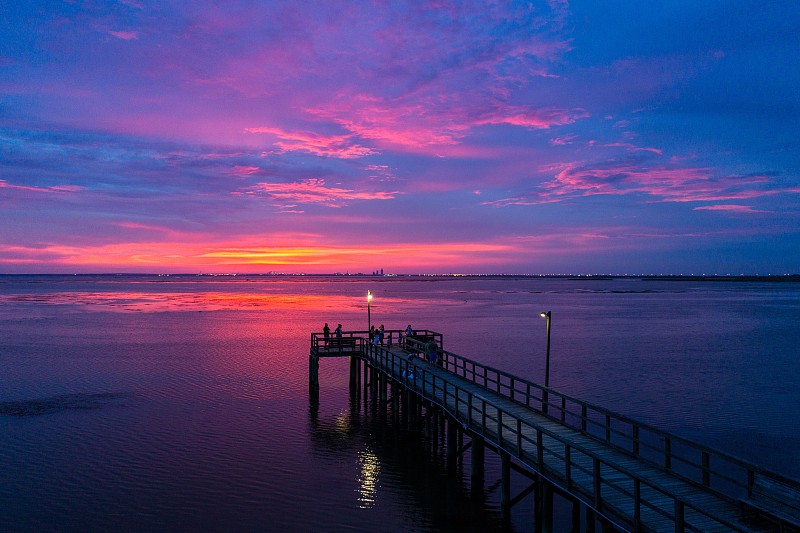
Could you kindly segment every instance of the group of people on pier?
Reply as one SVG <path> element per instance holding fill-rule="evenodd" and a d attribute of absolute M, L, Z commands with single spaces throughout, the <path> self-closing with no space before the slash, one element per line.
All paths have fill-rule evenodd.
<path fill-rule="evenodd" d="M 368 335 L 369 342 L 377 346 L 386 346 L 390 348 L 393 342 L 393 331 L 389 330 L 387 334 L 383 323 L 377 328 L 371 325 Z M 424 356 L 431 365 L 436 366 L 439 358 L 439 347 L 435 340 L 431 340 L 424 344 L 424 350 L 420 355 Z M 402 345 L 404 338 L 414 338 L 414 331 L 410 323 L 404 331 L 398 333 L 398 342 Z M 328 323 L 325 323 L 323 329 L 324 344 L 327 346 L 328 342 L 331 337 L 331 331 Z M 342 324 L 338 324 L 333 335 L 337 338 L 342 338 Z"/>
<path fill-rule="evenodd" d="M 368 335 L 370 342 L 376 345 L 384 345 L 384 341 L 387 340 L 387 346 L 391 348 L 392 342 L 392 333 L 390 330 L 388 334 L 388 339 L 386 339 L 386 334 L 385 329 L 382 323 L 378 329 L 371 325 Z"/>
<path fill-rule="evenodd" d="M 323 334 L 326 345 L 330 336 L 330 328 L 328 324 L 329 323 L 325 323 L 323 329 Z M 334 332 L 336 338 L 342 338 L 342 325 L 340 322 Z"/>

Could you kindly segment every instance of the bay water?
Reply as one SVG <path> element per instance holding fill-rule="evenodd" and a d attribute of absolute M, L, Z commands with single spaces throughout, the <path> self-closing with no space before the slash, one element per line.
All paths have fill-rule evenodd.
<path fill-rule="evenodd" d="M 800 333 L 800 283 L 781 283 L 549 278 L 308 276 L 0 276 L 0 532 L 76 531 L 533 531 L 531 497 L 513 508 L 510 521 L 501 515 L 492 454 L 487 454 L 487 492 L 477 503 L 464 476 L 449 476 L 440 458 L 425 452 L 416 435 L 405 431 L 353 399 L 348 389 L 348 360 L 327 358 L 321 362 L 319 404 L 309 401 L 308 359 L 310 334 L 341 323 L 345 331 L 367 329 L 367 290 L 375 296 L 370 305 L 370 323 L 392 329 L 429 329 L 442 333 L 447 350 L 540 383 L 544 381 L 546 331 L 540 311 L 552 311 L 551 386 L 563 392 L 727 452 L 790 477 L 800 478 Z M 555 527 L 568 528 L 568 523 L 559 518 Z"/>

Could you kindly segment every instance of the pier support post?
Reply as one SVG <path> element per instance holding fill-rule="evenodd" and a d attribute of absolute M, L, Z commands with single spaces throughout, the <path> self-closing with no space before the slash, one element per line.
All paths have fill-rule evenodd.
<path fill-rule="evenodd" d="M 596 513 L 588 507 L 586 509 L 586 524 L 585 531 L 588 533 L 595 533 L 596 529 Z"/>
<path fill-rule="evenodd" d="M 483 496 L 484 474 L 484 457 L 485 443 L 483 438 L 477 435 L 472 435 L 471 458 L 471 490 L 473 497 L 477 498 L 479 495 Z"/>
<path fill-rule="evenodd" d="M 540 477 L 541 483 L 542 484 L 540 492 L 541 498 L 541 506 L 540 506 L 542 518 L 541 522 L 542 526 L 541 529 L 542 533 L 552 533 L 553 529 L 553 486 L 547 481 Z"/>
<path fill-rule="evenodd" d="M 358 358 L 354 356 L 350 356 L 349 375 L 349 384 L 351 391 L 358 387 L 358 370 L 359 372 L 358 363 Z"/>
<path fill-rule="evenodd" d="M 400 419 L 399 410 L 399 385 L 393 381 L 390 384 L 390 389 L 392 408 L 392 418 L 394 423 L 398 424 Z"/>
<path fill-rule="evenodd" d="M 448 473 L 454 474 L 456 470 L 458 450 L 458 423 L 452 418 L 447 420 L 446 450 L 447 466 Z"/>
<path fill-rule="evenodd" d="M 572 499 L 571 502 L 572 507 L 571 532 L 579 533 L 581 528 L 581 505 L 580 501 L 576 499 Z"/>
<path fill-rule="evenodd" d="M 311 353 L 309 359 L 309 389 L 312 394 L 319 394 L 319 359 Z"/>
<path fill-rule="evenodd" d="M 500 451 L 499 453 L 501 460 L 501 481 L 500 502 L 503 513 L 510 513 L 511 489 L 510 483 L 511 469 L 511 462 L 510 455 L 504 451 Z"/>
<path fill-rule="evenodd" d="M 378 371 L 374 367 L 370 367 L 370 391 L 373 396 L 373 400 L 377 399 L 378 389 Z"/>
<path fill-rule="evenodd" d="M 430 413 L 430 432 L 431 450 L 435 455 L 439 442 L 439 412 L 437 407 L 434 404 L 430 403 L 428 405 L 428 409 Z"/>
<path fill-rule="evenodd" d="M 417 410 L 417 406 L 416 395 L 407 390 L 406 391 L 406 405 L 407 427 L 409 430 L 413 429 L 416 422 L 417 416 L 416 417 Z"/>

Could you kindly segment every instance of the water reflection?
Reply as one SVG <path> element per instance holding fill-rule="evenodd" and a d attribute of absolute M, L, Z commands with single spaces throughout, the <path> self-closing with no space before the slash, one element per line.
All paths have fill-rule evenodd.
<path fill-rule="evenodd" d="M 355 507 L 362 510 L 380 509 L 381 514 L 390 509 L 398 509 L 401 515 L 392 522 L 384 516 L 377 518 L 376 527 L 387 527 L 390 522 L 404 525 L 397 530 L 460 532 L 507 532 L 530 530 L 532 523 L 530 516 L 519 516 L 521 529 L 504 517 L 494 495 L 486 496 L 492 491 L 491 484 L 480 494 L 472 494 L 462 463 L 454 472 L 447 467 L 443 446 L 433 446 L 421 431 L 407 429 L 391 416 L 390 407 L 372 401 L 368 394 L 358 391 L 350 394 L 348 408 L 336 410 L 327 416 L 320 414 L 325 411 L 325 402 L 333 399 L 323 397 L 320 404 L 313 396 L 309 404 L 309 432 L 313 453 L 332 468 L 348 469 L 354 477 Z"/>
<path fill-rule="evenodd" d="M 794 477 L 800 475 L 800 444 L 794 424 L 800 409 L 796 377 L 799 373 L 800 284 L 726 284 L 655 282 L 466 279 L 383 281 L 368 278 L 240 281 L 219 283 L 206 278 L 161 284 L 146 277 L 40 277 L 32 281 L 0 276 L 0 403 L 0 461 L 0 499 L 5 529 L 16 531 L 66 530 L 62 524 L 74 522 L 74 531 L 113 530 L 121 517 L 129 517 L 127 530 L 200 530 L 259 530 L 267 522 L 274 531 L 503 531 L 493 470 L 487 466 L 486 499 L 473 500 L 462 471 L 449 475 L 441 453 L 427 445 L 423 436 L 385 416 L 386 411 L 348 393 L 346 361 L 327 360 L 321 366 L 321 404 L 307 411 L 309 333 L 341 321 L 347 330 L 367 327 L 366 290 L 373 291 L 372 318 L 392 329 L 411 324 L 443 332 L 448 350 L 537 381 L 545 374 L 545 328 L 532 321 L 541 309 L 559 310 L 560 324 L 553 340 L 552 384 L 565 392 L 727 450 Z M 532 505 L 526 499 L 512 509 L 516 529 L 529 532 Z M 126 394 L 118 399 L 96 395 L 117 391 Z"/>
<path fill-rule="evenodd" d="M 360 472 L 357 479 L 359 487 L 358 490 L 358 497 L 359 507 L 363 509 L 368 509 L 375 505 L 379 483 L 380 465 L 379 459 L 373 451 L 368 448 L 358 453 L 358 460 L 360 467 Z"/>
<path fill-rule="evenodd" d="M 123 312 L 209 311 L 238 310 L 262 310 L 294 312 L 305 309 L 316 311 L 328 309 L 343 309 L 354 305 L 353 298 L 333 295 L 296 294 L 292 295 L 278 294 L 209 292 L 186 293 L 182 292 L 138 292 L 132 291 L 118 292 L 60 292 L 48 294 L 28 294 L 0 295 L 0 303 L 30 303 L 60 305 L 78 305 L 88 309 Z"/>

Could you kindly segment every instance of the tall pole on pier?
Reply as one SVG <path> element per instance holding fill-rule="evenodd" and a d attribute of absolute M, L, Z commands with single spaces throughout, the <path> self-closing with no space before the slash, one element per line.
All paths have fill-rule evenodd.
<path fill-rule="evenodd" d="M 551 322 L 551 311 L 540 312 L 540 317 L 546 318 L 546 357 L 545 380 L 544 384 L 545 388 L 549 388 L 550 358 L 550 344 Z M 547 414 L 548 406 L 548 393 L 545 389 L 543 392 L 543 411 Z"/>
<path fill-rule="evenodd" d="M 372 298 L 373 297 L 370 290 L 368 290 L 367 297 L 368 317 L 368 329 L 367 327 L 368 333 L 371 328 L 371 315 L 370 306 Z"/>

